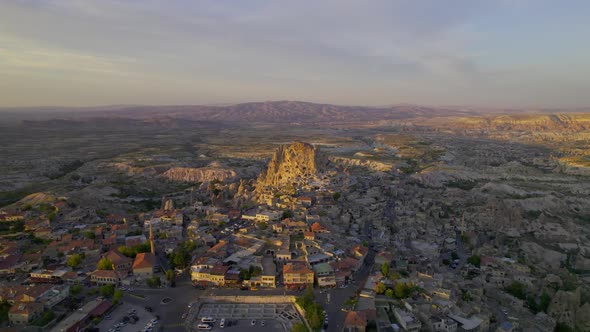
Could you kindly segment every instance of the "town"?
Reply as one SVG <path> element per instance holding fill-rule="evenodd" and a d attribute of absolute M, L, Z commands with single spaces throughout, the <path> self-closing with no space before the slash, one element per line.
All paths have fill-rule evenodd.
<path fill-rule="evenodd" d="M 8 323 L 15 330 L 39 328 L 52 331 L 164 331 L 226 328 L 302 331 L 489 331 L 510 332 L 521 328 L 551 332 L 556 326 L 555 315 L 582 315 L 587 308 L 573 312 L 564 299 L 555 300 L 556 296 L 570 296 L 562 291 L 551 296 L 545 291 L 535 297 L 526 291 L 532 287 L 557 290 L 567 287 L 558 275 L 547 273 L 542 277 L 521 259 L 510 255 L 517 237 L 509 232 L 500 238 L 479 234 L 475 224 L 465 220 L 465 213 L 451 217 L 448 206 L 458 206 L 460 197 L 429 195 L 425 190 L 420 197 L 405 184 L 390 185 L 379 176 L 335 171 L 326 157 L 309 144 L 297 142 L 280 148 L 254 186 L 242 183 L 229 204 L 216 204 L 191 189 L 163 197 L 159 209 L 131 215 L 121 215 L 98 211 L 92 223 L 79 223 L 86 212 L 62 197 L 36 204 L 37 196 L 12 211 L 3 210 L 0 215 L 4 235 L 1 241 L 2 305 Z M 205 187 L 222 197 L 228 184 L 214 179 Z"/>

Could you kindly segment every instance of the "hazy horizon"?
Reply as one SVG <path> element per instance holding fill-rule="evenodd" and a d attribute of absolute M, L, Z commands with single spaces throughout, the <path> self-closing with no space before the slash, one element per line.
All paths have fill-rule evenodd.
<path fill-rule="evenodd" d="M 398 104 L 503 108 L 581 108 L 590 106 L 590 48 L 584 41 L 590 33 L 590 3 L 579 1 L 552 2 L 548 1 L 381 1 L 359 2 L 353 1 L 295 2 L 250 1 L 237 3 L 228 1 L 74 1 L 46 0 L 0 3 L 0 107 L 91 107 L 115 105 L 222 105 L 264 101 L 287 100 L 340 105 L 385 106 Z"/>

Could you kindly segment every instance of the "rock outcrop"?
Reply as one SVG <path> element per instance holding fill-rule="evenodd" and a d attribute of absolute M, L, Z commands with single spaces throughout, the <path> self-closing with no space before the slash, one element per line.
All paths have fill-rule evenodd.
<path fill-rule="evenodd" d="M 234 179 L 236 176 L 236 172 L 232 170 L 213 168 L 206 167 L 200 168 L 173 167 L 163 173 L 161 176 L 174 181 L 191 183 L 202 182 L 209 182 L 216 179 L 222 181 Z"/>
<path fill-rule="evenodd" d="M 310 144 L 301 142 L 295 142 L 288 145 L 281 145 L 274 155 L 269 163 L 267 170 L 258 177 L 256 187 L 258 191 L 268 187 L 292 187 L 299 184 L 307 183 L 316 179 L 319 173 L 325 169 L 329 162 L 326 156 L 319 152 L 317 148 Z"/>

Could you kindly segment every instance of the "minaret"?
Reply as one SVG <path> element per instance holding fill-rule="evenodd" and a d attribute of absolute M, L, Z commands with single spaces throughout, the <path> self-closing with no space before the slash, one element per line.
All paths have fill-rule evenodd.
<path fill-rule="evenodd" d="M 465 220 L 464 216 L 465 212 L 463 212 L 461 222 L 461 235 L 463 236 L 465 232 Z"/>
<path fill-rule="evenodd" d="M 154 246 L 153 235 L 152 225 L 150 222 L 149 229 L 149 236 L 151 252 L 153 254 L 155 254 L 155 250 Z"/>

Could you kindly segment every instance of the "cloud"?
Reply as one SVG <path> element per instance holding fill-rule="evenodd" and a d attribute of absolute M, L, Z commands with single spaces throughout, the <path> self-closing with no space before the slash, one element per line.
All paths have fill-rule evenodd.
<path fill-rule="evenodd" d="M 564 6 L 553 9 L 549 1 L 422 0 L 331 0 L 313 1 L 253 0 L 243 1 L 221 0 L 182 0 L 168 1 L 146 0 L 49 0 L 43 1 L 23 0 L 0 3 L 0 35 L 11 40 L 0 40 L 0 70 L 25 73 L 30 77 L 38 74 L 51 75 L 55 82 L 68 86 L 67 80 L 77 73 L 105 87 L 116 85 L 120 89 L 138 90 L 136 96 L 142 96 L 140 87 L 151 84 L 144 100 L 133 102 L 155 103 L 183 92 L 183 101 L 201 102 L 200 96 L 225 99 L 204 102 L 223 102 L 240 98 L 258 99 L 303 98 L 336 102 L 341 98 L 356 99 L 356 104 L 386 104 L 398 102 L 457 103 L 497 100 L 499 104 L 512 97 L 519 102 L 528 95 L 537 98 L 542 84 L 526 83 L 519 95 L 494 92 L 489 81 L 500 77 L 508 82 L 534 82 L 535 75 L 529 71 L 515 71 L 511 69 L 526 68 L 530 61 L 552 64 L 551 70 L 538 65 L 535 70 L 569 73 L 562 80 L 570 80 L 579 86 L 587 83 L 578 79 L 583 71 L 589 48 L 579 45 L 584 29 L 554 30 L 571 14 L 567 20 L 582 25 L 586 16 Z M 553 12 L 559 12 L 551 31 L 543 31 L 544 20 L 536 20 L 530 11 L 550 17 Z M 559 46 L 539 53 L 539 47 L 546 48 L 542 36 L 560 36 Z M 553 55 L 561 57 L 567 53 L 582 55 L 570 62 L 573 70 L 555 60 Z M 537 52 L 526 50 L 534 39 Z M 505 74 L 508 67 L 515 74 Z"/>
<path fill-rule="evenodd" d="M 36 71 L 40 70 L 51 71 L 65 71 L 83 74 L 84 73 L 102 74 L 124 76 L 132 74 L 125 69 L 137 60 L 125 57 L 102 56 L 94 54 L 88 54 L 66 50 L 57 49 L 33 44 L 24 44 L 22 40 L 16 41 L 15 39 L 0 35 L 0 68 L 24 71 Z"/>

